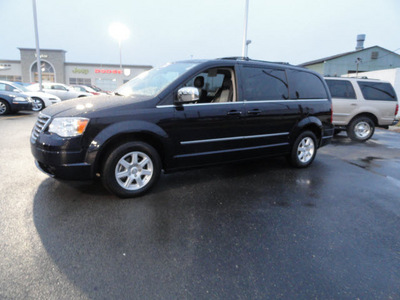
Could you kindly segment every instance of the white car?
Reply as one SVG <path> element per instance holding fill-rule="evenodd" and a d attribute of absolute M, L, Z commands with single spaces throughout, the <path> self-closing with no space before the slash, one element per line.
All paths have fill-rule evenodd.
<path fill-rule="evenodd" d="M 25 87 L 19 84 L 7 81 L 0 81 L 0 91 L 6 91 L 20 93 L 30 96 L 34 102 L 33 111 L 40 111 L 45 108 L 53 104 L 61 102 L 60 98 L 54 95 L 47 93 L 36 91 L 30 91 Z"/>
<path fill-rule="evenodd" d="M 42 90 L 47 93 L 54 95 L 58 97 L 62 100 L 67 100 L 69 99 L 83 97 L 92 96 L 92 94 L 86 92 L 76 91 L 73 87 L 60 83 L 47 82 L 43 82 L 42 85 Z M 39 84 L 37 83 L 29 86 L 26 88 L 32 91 L 39 91 Z"/>
<path fill-rule="evenodd" d="M 72 85 L 73 88 L 77 91 L 91 93 L 93 95 L 107 95 L 107 93 L 99 91 L 97 91 L 90 87 L 83 85 Z"/>

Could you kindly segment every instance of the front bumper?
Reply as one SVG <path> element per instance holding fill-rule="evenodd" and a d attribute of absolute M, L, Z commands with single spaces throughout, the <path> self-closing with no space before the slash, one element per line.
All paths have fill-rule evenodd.
<path fill-rule="evenodd" d="M 74 151 L 53 151 L 45 150 L 40 148 L 35 144 L 31 144 L 31 151 L 35 159 L 36 166 L 43 172 L 52 177 L 69 180 L 89 180 L 93 178 L 92 173 L 92 165 L 82 161 L 82 153 Z"/>
<path fill-rule="evenodd" d="M 12 109 L 13 111 L 28 110 L 32 110 L 33 106 L 33 103 L 31 102 L 25 102 L 17 103 L 13 102 L 12 105 Z"/>

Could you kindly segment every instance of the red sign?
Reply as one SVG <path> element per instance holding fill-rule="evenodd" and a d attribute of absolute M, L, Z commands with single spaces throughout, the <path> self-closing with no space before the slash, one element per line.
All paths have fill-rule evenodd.
<path fill-rule="evenodd" d="M 110 74 L 122 74 L 122 71 L 120 70 L 104 69 L 95 69 L 95 73 Z"/>

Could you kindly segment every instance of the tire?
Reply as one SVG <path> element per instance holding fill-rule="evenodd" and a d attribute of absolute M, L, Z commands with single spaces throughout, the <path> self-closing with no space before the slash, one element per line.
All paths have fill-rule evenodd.
<path fill-rule="evenodd" d="M 314 133 L 310 131 L 304 131 L 298 136 L 292 146 L 291 152 L 288 158 L 291 165 L 298 168 L 304 168 L 309 166 L 313 161 L 316 155 L 317 151 L 317 139 Z"/>
<path fill-rule="evenodd" d="M 103 166 L 102 173 L 102 183 L 109 191 L 122 198 L 127 198 L 140 196 L 149 190 L 157 181 L 161 172 L 161 161 L 158 153 L 153 147 L 143 142 L 128 142 L 117 147 L 110 152 Z"/>
<path fill-rule="evenodd" d="M 10 113 L 10 107 L 8 103 L 4 100 L 0 99 L 0 115 L 5 115 Z"/>
<path fill-rule="evenodd" d="M 354 141 L 359 142 L 364 142 L 371 138 L 374 133 L 375 128 L 375 124 L 374 123 L 369 117 L 365 116 L 361 116 L 356 118 L 351 121 L 347 128 L 347 133 L 349 138 Z"/>
<path fill-rule="evenodd" d="M 43 110 L 45 107 L 45 105 L 42 99 L 38 98 L 32 98 L 36 105 L 36 107 L 33 107 L 32 110 L 33 111 L 37 112 Z"/>

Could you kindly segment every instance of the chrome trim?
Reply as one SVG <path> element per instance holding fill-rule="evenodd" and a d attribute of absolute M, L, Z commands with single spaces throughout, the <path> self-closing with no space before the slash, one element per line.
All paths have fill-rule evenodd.
<path fill-rule="evenodd" d="M 51 117 L 42 113 L 39 113 L 37 120 L 32 130 L 31 137 L 31 143 L 35 143 L 41 132 L 43 132 L 47 127 L 51 120 Z"/>
<path fill-rule="evenodd" d="M 270 137 L 276 136 L 289 135 L 289 132 L 284 132 L 282 133 L 267 134 L 257 135 L 245 136 L 229 137 L 223 138 L 209 139 L 201 140 L 185 141 L 179 143 L 182 145 L 195 144 L 213 142 L 228 141 L 232 140 L 249 139 L 259 138 Z"/>
<path fill-rule="evenodd" d="M 348 116 L 351 114 L 341 113 L 333 113 L 334 116 Z"/>
<path fill-rule="evenodd" d="M 301 101 L 314 102 L 328 101 L 328 99 L 300 99 L 294 100 L 296 99 L 291 99 L 289 100 L 254 100 L 250 101 L 246 100 L 242 101 L 226 102 L 216 102 L 206 103 L 182 104 L 182 106 L 198 106 L 211 105 L 215 105 L 222 104 L 220 105 L 233 104 L 244 104 L 248 103 L 252 104 L 259 103 L 280 103 L 297 102 Z M 172 108 L 177 106 L 175 105 L 157 105 L 156 108 L 164 108 L 168 107 Z"/>
<path fill-rule="evenodd" d="M 263 100 L 259 99 L 261 100 L 255 100 L 247 101 L 249 100 L 244 100 L 244 103 L 249 103 L 253 104 L 258 103 L 278 103 L 297 102 L 301 101 L 314 102 L 328 101 L 328 99 L 299 99 L 281 100 Z"/>
<path fill-rule="evenodd" d="M 197 156 L 210 155 L 214 154 L 227 153 L 240 151 L 253 150 L 268 148 L 272 147 L 285 146 L 290 144 L 288 143 L 280 143 L 278 144 L 274 144 L 268 145 L 258 146 L 243 148 L 230 149 L 226 150 L 222 150 L 206 152 L 195 153 L 178 155 L 174 156 L 174 158 L 181 158 Z"/>
<path fill-rule="evenodd" d="M 329 136 L 325 136 L 321 138 L 323 139 L 333 138 L 333 135 Z"/>
<path fill-rule="evenodd" d="M 240 102 L 234 101 L 236 102 L 224 102 L 206 103 L 189 104 L 173 105 L 157 105 L 156 108 L 174 108 L 178 106 L 182 106 L 186 107 L 197 106 L 214 105 L 218 105 L 218 104 L 222 105 L 231 104 L 242 104 L 245 102 Z"/>

